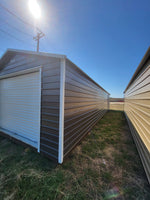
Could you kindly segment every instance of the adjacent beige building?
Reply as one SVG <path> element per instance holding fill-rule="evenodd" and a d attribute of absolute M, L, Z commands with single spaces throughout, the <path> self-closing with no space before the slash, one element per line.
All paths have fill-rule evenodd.
<path fill-rule="evenodd" d="M 124 93 L 125 102 L 124 109 L 131 131 L 139 153 L 141 159 L 147 176 L 150 183 L 150 46 L 147 51 L 139 65 L 128 85 L 125 90 Z"/>

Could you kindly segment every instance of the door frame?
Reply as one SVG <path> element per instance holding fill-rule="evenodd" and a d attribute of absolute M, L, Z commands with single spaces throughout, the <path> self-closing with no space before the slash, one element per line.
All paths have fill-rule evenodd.
<path fill-rule="evenodd" d="M 0 80 L 8 78 L 15 77 L 22 75 L 28 74 L 36 72 L 39 72 L 39 81 L 40 79 L 39 86 L 39 91 L 40 99 L 40 103 L 39 107 L 40 105 L 39 112 L 40 110 L 39 119 L 38 137 L 37 144 L 38 144 L 37 146 L 37 150 L 40 154 L 40 140 L 41 124 L 41 97 L 42 81 L 42 66 L 37 66 L 39 67 L 29 68 L 31 69 L 22 70 L 7 74 L 3 75 L 0 76 Z M 6 134 L 8 134 L 7 131 Z M 3 130 L 2 132 L 4 132 Z"/>

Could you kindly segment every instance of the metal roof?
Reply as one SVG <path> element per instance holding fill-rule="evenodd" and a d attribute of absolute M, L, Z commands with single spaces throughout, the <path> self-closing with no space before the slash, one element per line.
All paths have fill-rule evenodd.
<path fill-rule="evenodd" d="M 55 54 L 43 52 L 38 52 L 25 50 L 11 49 L 7 49 L 7 50 L 3 55 L 0 60 L 0 66 L 3 65 L 5 65 L 5 63 L 9 62 L 9 61 L 12 57 L 13 56 L 17 54 L 27 54 L 39 56 L 51 57 L 60 58 L 60 59 L 63 58 L 67 59 L 67 60 L 73 64 L 85 75 L 94 83 L 108 94 L 110 95 L 110 93 L 109 93 L 102 87 L 97 83 L 89 76 L 82 70 L 70 60 L 68 59 L 66 55 L 59 54 Z"/>
<path fill-rule="evenodd" d="M 66 55 L 56 54 L 49 53 L 43 52 L 38 52 L 25 50 L 11 49 L 7 49 L 5 53 L 3 55 L 0 60 L 0 68 L 3 68 L 12 58 L 14 56 L 17 54 L 25 54 L 39 56 L 49 57 L 58 58 L 66 58 Z"/>
<path fill-rule="evenodd" d="M 1 58 L 0 63 L 2 59 L 3 60 L 6 55 L 9 54 L 14 54 L 19 53 L 24 54 L 28 54 L 40 56 L 52 57 L 61 58 L 66 58 L 66 55 L 59 54 L 55 54 L 43 52 L 38 52 L 25 50 L 11 49 L 7 49 L 6 51 Z"/>
<path fill-rule="evenodd" d="M 144 67 L 144 65 L 147 61 L 150 56 L 150 47 L 149 47 L 146 52 L 139 65 L 132 77 L 129 83 L 124 91 L 124 94 L 130 86 L 134 81 L 138 75 Z"/>
<path fill-rule="evenodd" d="M 102 87 L 96 82 L 87 74 L 75 64 L 73 62 L 67 58 L 67 60 L 73 64 L 74 65 L 76 66 L 75 67 L 79 70 L 89 79 L 94 83 L 100 88 L 104 91 L 109 95 L 111 94 L 109 93 Z"/>

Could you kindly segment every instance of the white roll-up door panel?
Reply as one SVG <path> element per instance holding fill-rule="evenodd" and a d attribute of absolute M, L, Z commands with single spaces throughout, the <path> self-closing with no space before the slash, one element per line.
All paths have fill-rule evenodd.
<path fill-rule="evenodd" d="M 7 133 L 16 138 L 36 148 L 38 148 L 39 135 L 40 129 L 40 111 L 41 91 L 40 86 L 41 82 L 40 77 L 40 72 L 33 72 L 35 73 L 31 73 L 7 78 L 0 80 L 0 127 L 2 131 Z"/>

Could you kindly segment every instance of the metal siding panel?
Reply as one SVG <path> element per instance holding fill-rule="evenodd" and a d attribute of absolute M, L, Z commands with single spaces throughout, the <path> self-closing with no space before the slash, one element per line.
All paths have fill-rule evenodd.
<path fill-rule="evenodd" d="M 109 95 L 100 87 L 96 84 L 81 71 L 73 64 L 69 61 L 67 59 L 66 66 L 66 70 L 65 93 L 65 109 L 64 118 L 65 116 L 64 125 L 64 156 L 67 156 L 68 154 L 80 141 L 90 130 L 93 126 L 105 113 L 108 109 L 108 103 Z"/>
<path fill-rule="evenodd" d="M 139 153 L 144 167 L 149 181 L 150 183 L 150 130 L 150 79 L 150 66 L 146 65 L 146 69 L 144 65 L 143 67 L 145 70 L 140 73 L 128 88 L 125 93 L 125 103 L 124 108 L 129 125 Z"/>
<path fill-rule="evenodd" d="M 150 75 L 150 68 L 148 68 L 150 67 L 146 68 L 144 72 L 142 73 L 142 77 L 141 75 L 136 78 L 134 82 L 130 85 L 130 89 L 129 87 L 127 92 L 126 90 L 126 94 L 127 94 L 137 86 L 139 87 L 139 85 L 143 83 L 143 81 L 149 77 Z M 134 86 L 131 85 L 135 84 L 134 85 Z"/>
<path fill-rule="evenodd" d="M 130 119 L 126 114 L 126 116 L 131 132 L 133 137 L 136 145 L 137 147 L 138 152 L 142 161 L 146 174 L 149 182 L 150 184 L 150 166 L 149 168 L 150 164 L 150 153 L 146 147 L 144 143 L 139 135 L 139 133 L 133 125 L 133 121 L 132 123 Z"/>
<path fill-rule="evenodd" d="M 60 90 L 59 92 L 60 84 L 60 59 L 55 59 L 55 62 L 53 59 L 53 62 L 49 64 L 43 65 L 42 82 L 42 90 L 41 111 L 41 150 L 43 154 L 51 158 L 56 161 L 58 161 L 58 153 L 59 133 L 59 102 Z"/>

